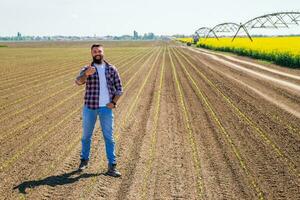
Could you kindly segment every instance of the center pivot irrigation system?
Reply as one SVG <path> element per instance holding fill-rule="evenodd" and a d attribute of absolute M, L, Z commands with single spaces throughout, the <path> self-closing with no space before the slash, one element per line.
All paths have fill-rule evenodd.
<path fill-rule="evenodd" d="M 196 30 L 195 32 L 194 39 L 197 38 L 199 39 L 200 37 L 207 38 L 212 35 L 216 38 L 219 39 L 217 33 L 235 33 L 233 38 L 232 39 L 233 42 L 234 40 L 241 29 L 244 30 L 250 40 L 253 41 L 248 31 L 250 29 L 261 29 L 274 28 L 278 29 L 279 28 L 288 28 L 292 25 L 299 25 L 300 23 L 300 12 L 279 12 L 277 13 L 268 14 L 257 17 L 256 17 L 244 23 L 239 23 L 241 24 L 231 22 L 223 23 L 217 25 L 212 28 L 206 27 L 202 27 Z"/>

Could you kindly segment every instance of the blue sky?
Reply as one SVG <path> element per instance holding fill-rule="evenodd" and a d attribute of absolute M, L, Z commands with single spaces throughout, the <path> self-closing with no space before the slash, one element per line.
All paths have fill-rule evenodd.
<path fill-rule="evenodd" d="M 166 35 L 177 34 L 193 34 L 196 29 L 203 26 L 207 26 L 212 27 L 218 23 L 229 22 L 244 22 L 254 17 L 269 13 L 284 11 L 300 11 L 300 0 L 226 0 L 220 1 L 210 0 L 187 0 L 183 1 L 165 0 L 105 0 L 32 0 L 0 0 L 0 36 L 10 36 L 15 35 L 18 31 L 25 35 L 75 35 L 82 36 L 95 34 L 99 36 L 110 35 L 115 35 L 132 34 L 134 29 L 141 34 L 149 32 L 153 32 L 158 35 L 162 34 Z M 287 30 L 282 30 L 291 33 L 300 33 L 300 26 Z"/>

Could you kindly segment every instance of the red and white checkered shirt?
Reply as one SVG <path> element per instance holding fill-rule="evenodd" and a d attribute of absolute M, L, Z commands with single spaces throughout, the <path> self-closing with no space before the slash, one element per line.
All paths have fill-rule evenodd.
<path fill-rule="evenodd" d="M 91 109 L 98 109 L 99 107 L 99 101 L 100 85 L 99 76 L 97 70 L 97 69 L 94 65 L 94 62 L 90 65 L 96 68 L 96 72 L 92 75 L 88 76 L 86 82 L 86 87 L 85 91 L 84 102 L 87 107 Z M 109 94 L 110 101 L 112 101 L 115 95 L 116 96 L 121 96 L 123 92 L 122 83 L 118 72 L 116 67 L 112 65 L 105 61 L 104 61 L 106 66 L 105 67 L 105 74 L 107 86 Z M 84 73 L 88 66 L 86 66 L 82 68 L 80 72 L 80 76 Z"/>

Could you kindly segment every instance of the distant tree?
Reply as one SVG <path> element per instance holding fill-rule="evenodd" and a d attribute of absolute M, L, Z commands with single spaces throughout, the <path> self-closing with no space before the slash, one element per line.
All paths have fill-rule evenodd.
<path fill-rule="evenodd" d="M 145 33 L 143 37 L 144 40 L 151 40 L 155 39 L 155 37 L 154 33 L 147 33 L 149 34 Z"/>
<path fill-rule="evenodd" d="M 138 32 L 134 30 L 134 32 L 133 39 L 136 40 L 139 38 L 138 33 Z"/>

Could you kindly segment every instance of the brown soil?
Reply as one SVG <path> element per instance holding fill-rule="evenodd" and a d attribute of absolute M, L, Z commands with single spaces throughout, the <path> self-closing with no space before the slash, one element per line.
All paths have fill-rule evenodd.
<path fill-rule="evenodd" d="M 115 118 L 115 134 L 118 168 L 122 174 L 122 178 L 114 178 L 103 175 L 107 168 L 103 138 L 98 121 L 94 133 L 89 168 L 82 172 L 77 171 L 81 146 L 81 113 L 84 87 L 75 86 L 72 77 L 76 74 L 74 68 L 69 68 L 71 61 L 65 61 L 64 67 L 70 74 L 53 81 L 48 69 L 41 69 L 36 65 L 36 70 L 44 73 L 40 77 L 27 78 L 17 71 L 1 73 L 1 81 L 17 72 L 16 81 L 22 83 L 26 89 L 18 93 L 18 86 L 12 81 L 6 84 L 13 89 L 0 92 L 9 98 L 1 101 L 0 138 L 0 199 L 157 199 L 300 199 L 300 118 L 296 115 L 299 110 L 299 94 L 291 89 L 240 70 L 229 67 L 220 60 L 215 60 L 203 53 L 166 42 L 150 44 L 127 44 L 131 49 L 113 44 L 108 48 L 110 62 L 116 65 L 120 72 L 125 91 L 119 102 L 118 108 L 114 110 Z M 269 71 L 281 69 L 277 66 L 260 64 L 273 70 L 268 71 L 236 62 L 216 54 L 219 59 L 224 59 L 270 77 L 299 85 L 299 81 Z M 73 63 L 79 71 L 86 55 L 78 54 L 76 61 L 81 63 Z M 36 80 L 48 80 L 50 81 L 33 89 Z M 281 72 L 299 75 L 298 71 L 285 69 Z M 6 51 L 22 51 L 23 46 L 16 48 L 6 48 Z M 7 61 L 0 63 L 0 69 L 5 69 Z M 25 64 L 34 69 L 29 59 Z M 62 47 L 55 50 L 67 49 L 72 47 Z M 54 62 L 49 64 L 55 69 Z M 30 94 L 25 99 L 26 91 Z M 46 100 L 39 102 L 42 97 Z M 57 87 L 50 86 L 57 83 Z M 42 91 L 45 87 L 50 89 Z"/>

